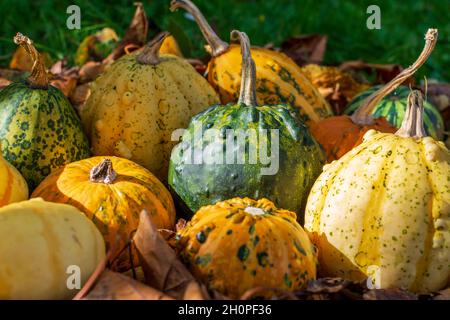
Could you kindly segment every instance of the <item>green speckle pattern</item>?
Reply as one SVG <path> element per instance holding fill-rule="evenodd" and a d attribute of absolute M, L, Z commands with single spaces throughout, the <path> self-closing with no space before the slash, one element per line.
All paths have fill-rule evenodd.
<path fill-rule="evenodd" d="M 31 89 L 25 81 L 12 84 L 0 91 L 0 144 L 3 157 L 15 166 L 27 180 L 30 190 L 34 189 L 51 171 L 68 163 L 86 158 L 90 156 L 88 140 L 83 132 L 79 118 L 65 96 L 56 88 L 51 86 L 47 89 Z"/>
<path fill-rule="evenodd" d="M 169 184 L 172 189 L 190 210 L 189 214 L 197 211 L 200 207 L 235 197 L 249 197 L 254 199 L 267 198 L 275 203 L 277 207 L 283 208 L 296 212 L 301 222 L 303 218 L 303 211 L 310 188 L 321 171 L 325 157 L 322 149 L 311 135 L 307 127 L 295 117 L 296 111 L 290 107 L 282 105 L 256 107 L 230 104 L 225 106 L 221 105 L 213 106 L 201 113 L 193 117 L 181 142 L 175 146 L 172 152 L 169 170 Z M 223 133 L 230 129 L 242 130 L 253 129 L 258 132 L 257 136 L 245 135 L 245 160 L 242 165 L 237 163 L 238 155 L 238 147 L 233 148 L 234 164 L 226 164 L 227 138 L 205 139 L 195 139 L 203 134 L 208 129 L 215 129 Z M 269 164 L 263 165 L 260 158 L 261 152 L 257 151 L 257 160 L 255 164 L 250 164 L 248 149 L 259 150 L 261 141 L 267 141 L 267 150 L 262 153 L 270 158 L 272 140 L 269 129 L 278 129 L 279 142 L 278 157 L 278 171 L 272 175 L 262 174 L 261 168 L 268 168 Z M 210 150 L 214 147 L 223 150 L 222 162 L 195 164 L 195 150 Z M 268 129 L 267 133 L 263 135 L 259 134 L 259 129 Z"/>
<path fill-rule="evenodd" d="M 246 245 L 243 245 L 239 247 L 237 254 L 238 258 L 242 261 L 246 261 L 249 255 L 250 251 Z"/>

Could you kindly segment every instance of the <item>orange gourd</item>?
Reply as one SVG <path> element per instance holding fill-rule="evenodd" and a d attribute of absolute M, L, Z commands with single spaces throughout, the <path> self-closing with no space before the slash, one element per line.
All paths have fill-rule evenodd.
<path fill-rule="evenodd" d="M 285 289 L 291 291 L 298 290 L 304 287 L 310 279 L 315 279 L 316 275 L 317 254 L 316 249 L 309 239 L 307 234 L 296 220 L 296 214 L 290 211 L 276 208 L 272 202 L 266 199 L 253 200 L 249 198 L 234 198 L 211 205 L 204 206 L 195 214 L 190 222 L 177 235 L 177 244 L 181 257 L 187 264 L 193 274 L 210 288 L 218 291 L 232 298 L 239 298 L 244 292 L 257 286 Z"/>
<path fill-rule="evenodd" d="M 116 157 L 93 157 L 72 163 L 54 172 L 43 181 L 33 193 L 31 197 L 40 197 L 48 201 L 73 205 L 86 214 L 97 226 L 102 233 L 108 245 L 115 240 L 113 236 L 118 233 L 122 238 L 117 249 L 122 249 L 138 226 L 140 213 L 144 208 L 149 212 L 153 221 L 158 228 L 173 229 L 175 221 L 175 209 L 170 193 L 154 175 L 144 168 L 129 160 Z M 129 261 L 129 256 L 125 254 L 120 257 L 115 266 L 118 269 L 126 269 L 130 266 Z"/>

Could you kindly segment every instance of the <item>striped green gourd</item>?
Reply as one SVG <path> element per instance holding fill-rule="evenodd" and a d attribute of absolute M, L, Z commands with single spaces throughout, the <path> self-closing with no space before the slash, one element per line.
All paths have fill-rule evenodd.
<path fill-rule="evenodd" d="M 202 206 L 235 197 L 249 197 L 257 199 L 264 197 L 276 203 L 278 207 L 296 212 L 301 220 L 306 199 L 312 184 L 321 171 L 324 161 L 324 153 L 307 128 L 296 116 L 294 109 L 287 105 L 257 105 L 256 98 L 254 62 L 249 51 L 249 40 L 244 33 L 234 31 L 231 37 L 240 39 L 242 50 L 242 79 L 240 97 L 238 103 L 213 106 L 194 117 L 191 121 L 179 144 L 174 147 L 171 157 L 168 180 L 171 188 L 190 211 L 195 212 Z M 267 147 L 262 154 L 272 156 L 272 144 L 277 143 L 272 136 L 273 128 L 278 134 L 277 150 L 273 154 L 278 164 L 275 172 L 269 173 L 262 170 L 273 166 L 262 160 L 260 152 L 256 161 L 250 161 L 250 150 L 258 151 L 264 142 Z M 230 147 L 226 140 L 232 140 L 226 138 L 229 128 L 236 137 L 238 130 L 254 129 L 255 135 L 245 135 L 245 147 L 241 144 Z M 216 157 L 219 150 L 223 150 L 222 163 L 218 162 L 196 161 L 195 149 L 205 153 L 209 148 Z M 206 129 L 214 129 L 222 135 L 222 139 L 208 139 Z M 245 153 L 245 161 L 238 162 L 238 147 L 244 148 L 249 151 Z M 232 154 L 234 162 L 225 161 L 227 152 Z M 264 133 L 258 129 L 268 130 Z"/>
<path fill-rule="evenodd" d="M 0 146 L 3 157 L 18 169 L 27 181 L 30 190 L 34 189 L 52 170 L 68 163 L 88 157 L 90 153 L 88 141 L 82 130 L 81 122 L 70 103 L 59 89 L 49 85 L 46 70 L 40 55 L 30 39 L 19 33 L 14 38 L 15 43 L 23 46 L 34 62 L 31 74 L 27 80 L 11 84 L 0 91 Z"/>
<path fill-rule="evenodd" d="M 400 127 L 407 109 L 407 99 L 410 92 L 409 88 L 405 86 L 399 86 L 392 92 L 379 101 L 372 110 L 372 114 L 374 118 L 384 117 L 393 125 L 398 128 Z M 425 100 L 423 104 L 424 110 L 424 124 L 427 134 L 438 140 L 442 140 L 443 137 L 444 123 L 443 119 L 439 111 L 435 106 Z M 378 85 L 367 90 L 354 97 L 345 110 L 344 113 L 349 115 L 354 113 L 368 97 L 381 88 L 383 85 Z"/>

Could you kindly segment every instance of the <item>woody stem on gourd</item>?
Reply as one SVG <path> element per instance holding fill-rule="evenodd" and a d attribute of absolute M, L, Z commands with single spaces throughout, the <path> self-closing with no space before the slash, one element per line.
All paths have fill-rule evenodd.
<path fill-rule="evenodd" d="M 394 79 L 369 96 L 351 117 L 353 122 L 360 125 L 369 125 L 373 123 L 373 119 L 372 112 L 376 105 L 387 95 L 393 91 L 407 79 L 413 75 L 426 61 L 436 45 L 438 34 L 438 30 L 429 28 L 425 36 L 425 45 L 421 53 L 415 62 L 410 66 L 398 74 Z"/>
<path fill-rule="evenodd" d="M 109 159 L 104 159 L 101 163 L 96 166 L 94 166 L 90 172 L 90 181 L 99 183 L 112 184 L 115 180 L 117 178 L 117 174 L 114 170 L 113 168 L 112 161 Z"/>
<path fill-rule="evenodd" d="M 170 10 L 173 11 L 177 10 L 178 8 L 182 8 L 192 15 L 196 21 L 210 48 L 210 52 L 213 57 L 215 57 L 219 55 L 228 49 L 229 45 L 218 37 L 196 5 L 189 0 L 172 0 L 171 3 Z"/>
<path fill-rule="evenodd" d="M 242 60 L 242 70 L 241 81 L 240 94 L 238 104 L 242 104 L 248 106 L 257 106 L 256 89 L 256 67 L 251 55 L 250 46 L 250 41 L 246 33 L 236 30 L 231 31 L 231 41 L 239 41 L 241 46 Z"/>
<path fill-rule="evenodd" d="M 160 63 L 159 52 L 162 44 L 165 38 L 169 36 L 169 32 L 164 31 L 155 36 L 150 42 L 145 45 L 141 53 L 140 52 L 136 58 L 139 64 L 156 65 Z"/>
<path fill-rule="evenodd" d="M 21 46 L 27 53 L 32 60 L 33 64 L 30 76 L 27 78 L 31 88 L 42 89 L 47 89 L 48 87 L 49 81 L 43 57 L 36 49 L 34 45 L 32 40 L 22 34 L 18 32 L 14 38 L 14 43 Z"/>
<path fill-rule="evenodd" d="M 424 126 L 423 119 L 423 114 L 424 110 L 423 105 L 423 98 L 422 93 L 418 90 L 413 90 L 408 96 L 408 100 L 406 113 L 401 126 L 395 134 L 399 136 L 404 137 L 422 138 L 427 136 Z"/>

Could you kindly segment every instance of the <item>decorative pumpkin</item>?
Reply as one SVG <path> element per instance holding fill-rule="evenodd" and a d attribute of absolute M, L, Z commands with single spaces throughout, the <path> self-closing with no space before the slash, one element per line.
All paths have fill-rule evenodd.
<path fill-rule="evenodd" d="M 106 71 L 95 80 L 91 87 L 91 94 L 81 113 L 81 117 L 92 144 L 93 154 L 98 155 L 113 155 L 129 159 L 145 167 L 155 174 L 160 180 L 167 181 L 167 170 L 171 149 L 175 143 L 171 141 L 171 136 L 174 130 L 186 127 L 191 116 L 203 110 L 208 106 L 219 102 L 218 96 L 208 83 L 188 62 L 174 55 L 159 55 L 158 52 L 162 42 L 169 33 L 161 33 L 141 51 L 128 54 L 115 61 Z"/>
<path fill-rule="evenodd" d="M 349 73 L 343 71 L 336 67 L 328 66 L 322 66 L 315 64 L 308 64 L 308 65 L 301 67 L 301 71 L 311 82 L 325 98 L 333 108 L 333 110 L 336 115 L 340 115 L 345 107 L 355 95 L 369 88 L 369 85 L 357 82 Z"/>
<path fill-rule="evenodd" d="M 175 209 L 170 193 L 158 179 L 146 169 L 128 160 L 115 157 L 94 157 L 69 164 L 55 171 L 44 180 L 33 193 L 31 197 L 41 197 L 48 201 L 70 204 L 76 207 L 86 214 L 86 216 L 94 222 L 102 233 L 108 245 L 115 240 L 114 234 L 121 234 L 121 240 L 116 249 L 121 250 L 126 244 L 138 226 L 140 213 L 144 208 L 150 213 L 154 223 L 158 228 L 173 229 L 175 222 Z M 130 267 L 129 255 L 125 254 L 120 256 L 115 269 L 123 270 Z M 137 256 L 134 261 L 137 265 Z"/>
<path fill-rule="evenodd" d="M 327 158 L 328 162 L 338 159 L 354 147 L 360 144 L 365 133 L 371 129 L 389 133 L 393 133 L 398 129 L 393 126 L 383 117 L 375 118 L 372 111 L 384 97 L 396 89 L 402 83 L 407 79 L 414 74 L 417 69 L 425 62 L 435 46 L 437 39 L 437 29 L 429 29 L 425 37 L 426 43 L 422 52 L 414 64 L 404 70 L 388 83 L 374 92 L 364 100 L 352 116 L 345 115 L 328 118 L 310 126 L 311 132 L 315 139 L 320 143 L 327 153 Z"/>
<path fill-rule="evenodd" d="M 48 84 L 48 77 L 41 57 L 30 39 L 19 33 L 14 38 L 15 43 L 23 46 L 30 55 L 34 62 L 33 68 L 28 81 L 12 83 L 0 91 L 0 140 L 1 150 L 4 158 L 17 168 L 28 182 L 31 191 L 54 169 L 74 161 L 88 157 L 90 152 L 88 141 L 84 133 L 79 119 L 70 103 L 60 90 Z"/>
<path fill-rule="evenodd" d="M 28 199 L 28 188 L 25 180 L 16 168 L 15 168 L 10 164 L 0 155 L 0 207 L 7 205 L 14 202 L 22 201 Z"/>
<path fill-rule="evenodd" d="M 333 115 L 331 107 L 306 77 L 302 74 L 299 66 L 285 54 L 264 48 L 252 47 L 251 52 L 256 65 L 256 88 L 258 100 L 265 104 L 271 105 L 288 103 L 299 110 L 301 118 L 308 124 L 313 123 Z M 190 0 L 172 0 L 170 9 L 174 11 L 179 8 L 186 10 L 195 18 L 209 46 L 212 57 L 206 71 L 208 80 L 219 94 L 223 104 L 233 102 L 238 99 L 241 80 L 241 54 L 239 45 L 228 44 L 219 38 L 208 24 L 205 18 L 196 6 Z"/>
<path fill-rule="evenodd" d="M 287 105 L 258 105 L 256 100 L 255 85 L 255 67 L 251 56 L 249 40 L 245 34 L 238 31 L 232 31 L 232 39 L 239 39 L 242 47 L 242 80 L 240 97 L 237 104 L 219 105 L 213 106 L 193 118 L 182 138 L 182 142 L 173 148 L 169 172 L 169 184 L 190 211 L 195 212 L 202 206 L 235 197 L 267 198 L 275 202 L 277 206 L 296 212 L 301 220 L 307 195 L 315 179 L 320 173 L 324 160 L 323 151 L 310 134 L 307 128 L 295 115 L 295 110 Z"/>
<path fill-rule="evenodd" d="M 371 130 L 366 133 L 363 143 L 338 160 L 324 167 L 324 171 L 315 183 L 308 200 L 306 211 L 305 226 L 319 250 L 319 262 L 323 276 L 335 276 L 358 280 L 370 276 L 372 281 L 382 288 L 403 287 L 416 292 L 436 291 L 446 286 L 450 276 L 450 152 L 443 143 L 427 136 L 423 126 L 422 94 L 418 91 L 413 91 L 408 98 L 408 108 L 401 127 L 395 134 L 383 133 Z"/>
<path fill-rule="evenodd" d="M 72 299 L 76 294 L 78 289 L 70 289 L 70 285 L 77 285 L 76 277 L 80 276 L 79 286 L 83 286 L 97 266 L 105 258 L 105 246 L 102 236 L 93 223 L 78 210 L 70 205 L 57 204 L 43 201 L 42 199 L 33 199 L 27 201 L 19 202 L 0 208 L 0 264 L 0 299 Z"/>
<path fill-rule="evenodd" d="M 399 86 L 398 88 L 378 102 L 372 109 L 372 113 L 374 117 L 384 117 L 388 122 L 399 129 L 401 125 L 407 108 L 407 99 L 410 92 L 409 88 L 405 86 Z M 435 139 L 442 140 L 444 128 L 444 122 L 440 112 L 435 106 L 430 103 L 425 101 L 424 104 L 424 126 L 427 133 L 429 135 Z M 354 98 L 350 103 L 345 110 L 345 114 L 351 114 L 362 104 L 365 99 L 373 93 L 379 90 L 382 86 L 375 86 L 365 91 Z"/>
<path fill-rule="evenodd" d="M 309 239 L 307 234 L 297 222 L 295 213 L 282 209 L 277 209 L 273 203 L 266 199 L 254 200 L 247 198 L 235 198 L 215 204 L 203 207 L 195 214 L 190 222 L 177 235 L 177 246 L 180 251 L 180 256 L 187 264 L 193 274 L 210 288 L 218 291 L 234 299 L 238 299 L 244 292 L 257 286 L 277 288 L 293 291 L 303 288 L 309 280 L 315 279 L 316 275 L 317 254 L 316 249 Z"/>

